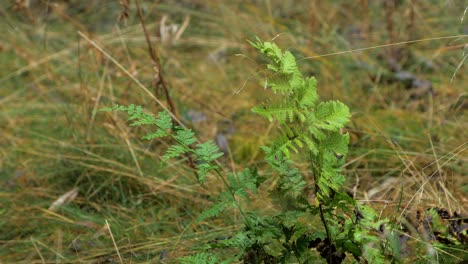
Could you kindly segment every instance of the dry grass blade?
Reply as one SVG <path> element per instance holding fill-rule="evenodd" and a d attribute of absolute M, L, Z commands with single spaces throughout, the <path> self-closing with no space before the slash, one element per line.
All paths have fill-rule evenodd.
<path fill-rule="evenodd" d="M 46 262 L 41 252 L 37 246 L 33 238 L 31 237 L 30 239 L 37 253 L 40 257 L 42 261 L 42 263 L 44 263 L 45 264 Z"/>
<path fill-rule="evenodd" d="M 408 41 L 405 41 L 393 43 L 379 45 L 363 48 L 349 50 L 337 52 L 330 53 L 319 55 L 302 58 L 302 59 L 298 60 L 298 62 L 305 60 L 313 59 L 332 56 L 340 55 L 350 53 L 362 51 L 366 51 L 371 50 L 397 46 L 417 43 L 424 42 L 443 40 L 450 39 L 456 39 L 468 37 L 467 33 L 460 35 L 448 36 L 436 37 L 426 38 Z"/>
<path fill-rule="evenodd" d="M 115 241 L 114 237 L 112 233 L 112 231 L 108 222 L 107 219 L 105 220 L 106 224 L 108 230 L 113 243 L 117 254 L 121 264 L 123 264 L 124 263 L 119 251 L 118 247 Z"/>

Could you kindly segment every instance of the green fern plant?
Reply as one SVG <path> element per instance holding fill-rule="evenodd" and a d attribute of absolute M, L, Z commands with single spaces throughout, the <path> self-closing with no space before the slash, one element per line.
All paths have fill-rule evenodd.
<path fill-rule="evenodd" d="M 186 155 L 195 160 L 196 170 L 201 184 L 205 183 L 208 173 L 214 173 L 221 179 L 225 187 L 211 207 L 200 214 L 198 218 L 199 222 L 215 217 L 226 210 L 238 210 L 242 216 L 244 228 L 227 239 L 207 244 L 200 248 L 200 253 L 180 259 L 181 263 L 229 263 L 240 260 L 246 263 L 309 263 L 323 258 L 329 263 L 340 263 L 348 256 L 353 256 L 356 260 L 371 263 L 380 263 L 394 259 L 392 252 L 381 233 L 386 227 L 387 221 L 378 219 L 377 214 L 369 207 L 359 204 L 341 189 L 346 180 L 340 171 L 348 152 L 349 135 L 342 132 L 351 116 L 348 106 L 338 101 L 319 101 L 316 78 L 312 77 L 305 78 L 301 73 L 291 52 L 284 52 L 275 44 L 258 40 L 250 44 L 271 60 L 267 67 L 268 74 L 262 86 L 271 89 L 273 102 L 252 108 L 252 111 L 277 124 L 279 134 L 271 145 L 261 147 L 265 154 L 265 161 L 277 174 L 279 178 L 276 189 L 271 192 L 271 198 L 280 208 L 276 214 L 263 216 L 253 211 L 246 211 L 245 206 L 251 196 L 256 194 L 265 178 L 260 175 L 256 169 L 246 169 L 242 172 L 223 174 L 216 161 L 222 154 L 218 147 L 211 141 L 199 144 L 192 130 L 174 125 L 168 112 L 161 112 L 155 117 L 144 112 L 140 106 L 116 106 L 103 111 L 122 111 L 127 113 L 132 126 L 151 125 L 156 127 L 156 131 L 146 135 L 144 139 L 167 138 L 175 142 L 166 151 L 162 158 L 163 162 Z M 308 161 L 309 167 L 305 174 L 296 166 L 295 160 L 302 160 Z M 317 219 L 321 221 L 323 228 L 309 225 Z M 307 191 L 308 183 L 313 181 L 313 196 Z M 230 255 L 220 253 L 227 249 Z"/>
<path fill-rule="evenodd" d="M 211 171 L 215 171 L 219 173 L 219 167 L 214 161 L 223 155 L 216 144 L 212 141 L 196 144 L 197 140 L 193 131 L 184 127 L 174 125 L 171 117 L 169 113 L 165 111 L 159 112 L 156 118 L 153 114 L 145 113 L 141 106 L 132 105 L 126 106 L 117 105 L 111 108 L 104 108 L 100 110 L 109 112 L 116 111 L 126 112 L 129 116 L 128 121 L 131 121 L 130 126 L 134 126 L 151 125 L 156 127 L 156 131 L 145 135 L 142 139 L 151 140 L 157 138 L 171 138 L 175 143 L 168 148 L 162 158 L 162 161 L 165 162 L 172 158 L 179 157 L 183 155 L 189 155 L 195 157 L 196 168 L 199 182 L 204 184 L 207 174 Z"/>
<path fill-rule="evenodd" d="M 319 102 L 316 79 L 312 77 L 304 78 L 298 68 L 294 55 L 290 51 L 282 52 L 276 44 L 258 40 L 252 45 L 271 60 L 267 66 L 268 74 L 263 86 L 270 88 L 274 94 L 274 103 L 253 108 L 254 112 L 266 118 L 271 122 L 276 122 L 280 133 L 271 146 L 262 148 L 266 155 L 265 161 L 279 173 L 280 179 L 275 195 L 277 201 L 288 201 L 289 208 L 278 215 L 279 224 L 289 230 L 283 233 L 283 239 L 290 244 L 283 243 L 281 262 L 286 261 L 292 251 L 299 262 L 304 262 L 303 255 L 308 255 L 301 248 L 315 247 L 329 263 L 341 262 L 348 251 L 357 259 L 363 258 L 375 263 L 383 261 L 385 252 L 378 234 L 379 227 L 384 226 L 385 221 L 377 221 L 377 215 L 371 208 L 360 205 L 341 190 L 346 178 L 341 173 L 341 167 L 348 151 L 349 135 L 341 132 L 351 116 L 347 106 L 339 101 Z M 315 203 L 311 204 L 304 190 L 305 178 L 294 165 L 290 153 L 295 153 L 308 161 L 314 182 Z M 295 218 L 319 214 L 325 232 L 318 232 L 308 229 L 297 221 L 291 223 L 291 215 Z"/>
<path fill-rule="evenodd" d="M 274 104 L 255 107 L 252 111 L 265 117 L 270 121 L 276 121 L 281 134 L 275 141 L 271 148 L 264 148 L 268 162 L 281 151 L 289 160 L 291 151 L 298 153 L 300 149 L 305 149 L 309 154 L 313 172 L 316 178 L 316 184 L 318 188 L 317 194 L 321 200 L 331 196 L 332 191 L 338 191 L 344 182 L 344 177 L 339 174 L 341 165 L 348 150 L 349 135 L 340 131 L 349 120 L 350 112 L 347 106 L 338 101 L 322 102 L 318 103 L 317 84 L 315 77 L 304 78 L 297 67 L 296 60 L 290 51 L 283 52 L 273 43 L 259 41 L 255 43 L 250 43 L 273 61 L 266 67 L 273 73 L 267 80 L 273 92 L 279 96 L 278 102 Z"/>

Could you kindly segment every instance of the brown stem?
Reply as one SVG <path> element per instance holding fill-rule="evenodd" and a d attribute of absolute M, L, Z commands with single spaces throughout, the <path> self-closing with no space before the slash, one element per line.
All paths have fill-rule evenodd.
<path fill-rule="evenodd" d="M 176 113 L 176 109 L 174 104 L 170 96 L 168 86 L 163 74 L 162 68 L 160 62 L 160 60 L 150 40 L 149 34 L 146 28 L 146 24 L 145 23 L 143 14 L 139 4 L 139 0 L 134 0 L 137 8 L 138 14 L 144 33 L 148 46 L 148 50 L 152 61 L 154 65 L 157 76 L 154 83 L 155 87 L 155 91 L 159 86 L 163 89 L 169 108 L 172 113 L 177 116 Z M 156 90 L 155 93 L 156 95 Z"/>
<path fill-rule="evenodd" d="M 369 4 L 368 0 L 360 0 L 360 12 L 361 10 L 363 24 L 364 32 L 365 35 L 367 40 L 370 41 L 372 26 L 369 11 Z"/>
<path fill-rule="evenodd" d="M 413 0 L 410 0 L 409 3 L 409 16 L 407 25 L 408 35 L 408 40 L 415 39 L 415 14 L 416 10 L 415 3 Z"/>
<path fill-rule="evenodd" d="M 386 27 L 389 38 L 390 43 L 395 43 L 396 41 L 395 31 L 394 26 L 394 22 L 393 18 L 395 11 L 395 0 L 385 0 L 384 3 L 385 13 L 386 23 Z M 395 48 L 391 47 L 389 48 L 391 57 L 395 58 Z"/>
<path fill-rule="evenodd" d="M 317 183 L 318 182 L 318 178 L 320 174 L 320 170 L 317 166 L 316 162 L 314 162 L 314 160 L 313 155 L 311 151 L 309 151 L 309 155 L 310 161 L 312 168 L 315 186 L 315 197 L 317 198 L 319 205 L 319 211 L 320 217 L 325 229 L 327 236 L 329 244 L 328 261 L 328 263 L 332 263 L 332 241 L 330 233 L 327 222 L 326 221 L 323 208 L 323 203 L 322 199 L 318 197 L 320 192 L 320 189 Z"/>
<path fill-rule="evenodd" d="M 170 96 L 168 85 L 164 77 L 159 57 L 154 49 L 147 30 L 142 11 L 139 4 L 139 0 L 134 0 L 137 8 L 138 14 L 146 40 L 148 46 L 148 50 L 157 76 L 153 83 L 155 87 L 155 96 L 156 94 L 157 87 L 161 87 L 164 92 L 169 109 L 173 115 L 173 116 L 177 116 L 176 108 Z M 196 171 L 196 165 L 192 157 L 187 154 L 188 163 L 190 167 L 193 171 L 198 180 L 199 176 Z M 178 120 L 173 120 L 176 122 Z"/>
<path fill-rule="evenodd" d="M 331 236 L 329 232 L 328 225 L 326 222 L 326 220 L 323 211 L 322 205 L 322 201 L 320 199 L 319 201 L 319 211 L 321 220 L 324 225 L 329 242 L 328 262 L 328 263 L 332 263 L 332 245 Z M 316 187 L 317 189 L 317 186 Z"/>

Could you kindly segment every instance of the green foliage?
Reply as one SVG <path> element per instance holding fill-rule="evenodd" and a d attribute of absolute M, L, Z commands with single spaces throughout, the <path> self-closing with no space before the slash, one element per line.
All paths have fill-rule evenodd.
<path fill-rule="evenodd" d="M 230 263 L 233 261 L 231 260 L 226 260 L 222 261 L 220 255 L 218 254 L 203 253 L 205 252 L 201 253 L 199 253 L 189 256 L 183 257 L 179 259 L 181 264 L 202 264 L 200 263 L 207 264 L 225 264 Z"/>
<path fill-rule="evenodd" d="M 252 111 L 277 124 L 280 133 L 270 146 L 262 146 L 266 162 L 279 176 L 276 187 L 271 193 L 272 201 L 279 205 L 280 211 L 274 216 L 262 217 L 253 212 L 243 212 L 241 200 L 249 201 L 249 191 L 254 194 L 262 181 L 256 171 L 245 170 L 237 175 L 230 173 L 225 183 L 228 190 L 220 194 L 216 203 L 200 215 L 199 221 L 216 216 L 228 208 L 238 208 L 244 217 L 244 229 L 236 235 L 220 243 L 210 243 L 204 250 L 210 250 L 226 248 L 237 249 L 237 256 L 246 263 L 289 263 L 293 262 L 306 263 L 317 259 L 310 249 L 315 247 L 329 263 L 341 263 L 348 252 L 358 260 L 365 260 L 371 263 L 381 263 L 385 261 L 383 242 L 378 235 L 378 230 L 386 221 L 377 221 L 377 215 L 369 208 L 359 204 L 341 190 L 346 178 L 340 172 L 348 151 L 349 135 L 342 132 L 350 117 L 350 112 L 347 106 L 338 101 L 319 102 L 316 78 L 304 78 L 298 68 L 294 57 L 290 51 L 283 52 L 273 43 L 257 41 L 251 44 L 271 60 L 267 67 L 271 74 L 264 82 L 265 88 L 270 88 L 276 97 L 276 102 L 266 105 L 254 107 Z M 293 160 L 292 153 L 301 154 L 310 163 L 310 171 L 315 183 L 315 203 L 311 204 L 306 191 L 307 181 Z M 321 219 L 324 231 L 317 230 L 306 223 Z"/>
<path fill-rule="evenodd" d="M 288 159 L 280 152 L 275 156 L 271 155 L 271 148 L 265 146 L 262 148 L 266 154 L 266 158 L 265 160 L 272 168 L 278 172 L 280 176 L 280 180 L 278 184 L 277 191 L 281 193 L 281 197 L 286 197 L 297 198 L 301 194 L 307 183 L 304 181 L 303 176 L 300 172 L 298 168 L 293 167 L 293 161 Z"/>
<path fill-rule="evenodd" d="M 274 143 L 272 148 L 266 151 L 267 160 L 277 156 L 278 152 L 282 152 L 286 157 L 290 159 L 290 151 L 299 152 L 298 148 L 305 148 L 310 154 L 310 158 L 318 189 L 317 195 L 322 198 L 330 197 L 333 191 L 338 191 L 344 183 L 344 177 L 339 174 L 339 167 L 345 159 L 348 149 L 349 135 L 339 132 L 350 119 L 350 112 L 347 106 L 338 101 L 318 102 L 317 85 L 315 78 L 304 78 L 298 68 L 294 56 L 288 51 L 283 53 L 274 43 L 262 42 L 257 38 L 257 42 L 251 44 L 271 59 L 271 63 L 266 66 L 273 74 L 268 83 L 274 93 L 280 93 L 279 104 L 272 106 L 255 107 L 253 111 L 265 117 L 270 121 L 277 120 L 281 135 Z"/>
<path fill-rule="evenodd" d="M 198 221 L 201 221 L 205 219 L 219 215 L 223 211 L 227 208 L 235 208 L 239 205 L 235 202 L 239 199 L 249 200 L 249 191 L 256 193 L 259 186 L 264 179 L 258 175 L 256 170 L 251 171 L 251 170 L 247 168 L 242 172 L 238 172 L 237 174 L 229 173 L 228 175 L 226 184 L 229 187 L 227 191 L 221 193 L 218 198 L 218 201 L 212 205 L 209 209 L 205 210 L 198 218 Z"/>
<path fill-rule="evenodd" d="M 295 256 L 300 263 L 304 253 L 300 248 L 309 248 L 312 241 L 324 244 L 316 247 L 328 262 L 341 262 L 347 251 L 357 258 L 363 258 L 373 263 L 380 263 L 384 258 L 379 237 L 375 235 L 382 222 L 376 222 L 376 216 L 370 208 L 358 204 L 351 198 L 340 191 L 346 179 L 341 173 L 341 167 L 348 152 L 349 134 L 341 133 L 351 116 L 347 106 L 338 101 L 319 102 L 315 77 L 304 78 L 298 69 L 296 60 L 290 51 L 282 52 L 276 44 L 258 40 L 252 45 L 269 58 L 270 62 L 267 67 L 271 73 L 264 83 L 264 88 L 270 88 L 276 97 L 273 104 L 260 106 L 253 108 L 254 112 L 277 124 L 280 134 L 270 147 L 263 147 L 266 156 L 265 160 L 280 176 L 277 187 L 272 196 L 278 201 L 287 201 L 287 205 L 282 205 L 283 212 L 277 215 L 273 226 L 268 226 L 268 230 L 275 230 L 274 226 L 280 226 L 283 231 L 276 234 L 275 239 L 290 241 L 295 237 L 296 240 L 288 246 L 283 242 L 282 254 L 275 256 L 283 264 L 288 258 L 288 252 L 295 252 Z M 316 204 L 309 204 L 305 190 L 307 184 L 299 169 L 294 167 L 294 163 L 291 159 L 291 153 L 306 154 L 301 156 L 308 160 L 315 185 Z M 325 230 L 326 237 L 312 238 L 309 234 L 313 232 L 296 220 L 306 214 L 319 215 Z M 261 233 L 266 230 L 256 231 Z"/>
<path fill-rule="evenodd" d="M 342 132 L 349 121 L 351 115 L 347 106 L 338 101 L 320 102 L 317 92 L 317 81 L 314 77 L 304 78 L 299 70 L 295 58 L 290 51 L 282 52 L 275 43 L 257 41 L 251 44 L 271 60 L 267 67 L 269 74 L 263 85 L 272 90 L 275 103 L 254 107 L 252 111 L 276 124 L 279 134 L 270 146 L 263 146 L 266 164 L 275 171 L 278 177 L 275 189 L 271 191 L 272 202 L 280 208 L 274 215 L 262 216 L 253 211 L 246 211 L 245 207 L 258 190 L 265 179 L 259 175 L 256 169 L 245 169 L 241 172 L 231 173 L 223 176 L 215 162 L 222 154 L 213 141 L 198 143 L 192 130 L 174 125 L 168 112 L 160 112 L 157 117 L 144 113 L 140 106 L 116 106 L 105 111 L 122 111 L 127 113 L 132 126 L 151 125 L 156 127 L 156 131 L 146 135 L 144 139 L 169 138 L 174 142 L 162 157 L 162 161 L 187 156 L 194 158 L 200 183 L 204 182 L 208 173 L 214 171 L 224 183 L 225 190 L 220 193 L 210 207 L 199 215 L 197 221 L 201 223 L 219 215 L 227 210 L 238 210 L 244 222 L 244 228 L 229 238 L 219 241 L 207 243 L 202 249 L 203 252 L 181 258 L 181 263 L 230 263 L 239 259 L 246 263 L 307 263 L 315 261 L 320 257 L 310 249 L 315 248 L 319 255 L 329 263 L 341 263 L 348 255 L 352 255 L 358 262 L 381 263 L 386 262 L 389 250 L 385 248 L 385 239 L 379 237 L 380 229 L 387 224 L 387 220 L 378 220 L 377 214 L 369 207 L 361 205 L 341 190 L 346 178 L 340 173 L 348 152 L 349 135 Z M 296 165 L 295 159 L 306 160 L 310 167 L 304 174 Z M 311 222 L 321 222 L 322 229 L 315 225 L 310 225 Z M 224 249 L 230 252 L 227 259 L 222 253 Z M 314 183 L 313 188 L 307 188 L 311 179 Z M 313 189 L 314 198 L 310 197 L 309 189 Z"/>
<path fill-rule="evenodd" d="M 210 171 L 216 171 L 220 168 L 214 161 L 223 155 L 223 154 L 215 143 L 210 141 L 194 145 L 197 141 L 194 132 L 190 129 L 179 126 L 175 126 L 169 113 L 161 110 L 155 118 L 152 114 L 148 114 L 144 112 L 141 106 L 130 105 L 126 106 L 117 105 L 112 108 L 105 108 L 100 110 L 109 112 L 116 111 L 126 112 L 129 116 L 128 121 L 131 121 L 130 126 L 152 125 L 156 127 L 156 131 L 149 133 L 143 137 L 143 139 L 150 140 L 157 138 L 163 138 L 167 137 L 173 140 L 176 144 L 170 146 L 166 151 L 161 160 L 165 162 L 173 158 L 180 157 L 184 155 L 193 156 L 195 161 L 196 171 L 200 183 L 204 182 L 207 176 Z"/>

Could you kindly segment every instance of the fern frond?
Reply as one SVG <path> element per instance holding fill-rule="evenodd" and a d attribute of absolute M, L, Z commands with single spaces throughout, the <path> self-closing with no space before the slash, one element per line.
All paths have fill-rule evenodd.
<path fill-rule="evenodd" d="M 181 155 L 186 153 L 190 151 L 190 149 L 183 145 L 171 145 L 166 151 L 162 158 L 163 161 L 167 161 L 172 158 L 178 157 Z"/>
<path fill-rule="evenodd" d="M 203 183 L 208 173 L 212 170 L 218 169 L 218 166 L 213 164 L 213 161 L 223 155 L 216 144 L 212 141 L 204 142 L 206 143 L 197 144 L 195 149 L 193 149 L 193 144 L 197 142 L 194 132 L 190 129 L 178 126 L 173 126 L 172 118 L 168 112 L 164 111 L 159 112 L 156 118 L 153 115 L 144 113 L 141 106 L 137 106 L 132 104 L 133 105 L 125 106 L 117 105 L 111 108 L 105 108 L 100 111 L 121 111 L 126 112 L 129 116 L 128 120 L 132 121 L 131 126 L 150 125 L 155 125 L 158 129 L 154 132 L 146 134 L 143 138 L 149 140 L 156 138 L 166 137 L 170 137 L 176 141 L 176 144 L 169 147 L 161 159 L 164 161 L 168 161 L 169 159 L 181 156 L 182 154 L 191 153 L 197 156 L 196 162 L 197 174 L 198 174 L 200 183 Z"/>
<path fill-rule="evenodd" d="M 250 44 L 261 52 L 265 54 L 269 57 L 271 58 L 277 63 L 281 60 L 282 56 L 282 54 L 281 50 L 276 44 L 268 42 L 263 42 L 257 37 L 255 42 L 248 41 Z"/>
<path fill-rule="evenodd" d="M 322 102 L 317 106 L 316 115 L 317 119 L 322 122 L 316 124 L 319 128 L 332 131 L 336 131 L 344 127 L 345 124 L 349 122 L 350 115 L 349 108 L 344 104 L 338 101 L 329 101 L 327 102 Z"/>
<path fill-rule="evenodd" d="M 259 176 L 256 170 L 251 171 L 248 167 L 243 171 L 236 173 L 238 174 L 230 173 L 228 175 L 228 182 L 232 191 L 236 196 L 243 197 L 249 199 L 247 192 L 249 190 L 257 194 L 257 189 L 260 183 L 263 179 Z"/>
<path fill-rule="evenodd" d="M 206 162 L 212 161 L 224 155 L 220 150 L 218 146 L 211 140 L 210 140 L 200 144 L 197 144 L 196 148 L 194 151 L 197 156 L 202 160 Z"/>
<path fill-rule="evenodd" d="M 271 122 L 274 120 L 276 120 L 281 123 L 283 123 L 287 121 L 292 122 L 294 119 L 295 113 L 297 113 L 297 108 L 292 104 L 294 103 L 286 102 L 281 102 L 283 103 L 268 105 L 270 106 L 262 106 L 254 107 L 252 110 L 253 112 L 265 117 Z"/>
<path fill-rule="evenodd" d="M 111 108 L 104 108 L 99 110 L 102 111 L 107 111 L 105 112 L 118 111 L 125 112 L 127 113 L 129 117 L 127 121 L 134 121 L 130 123 L 131 126 L 135 126 L 144 125 L 154 124 L 156 119 L 155 119 L 153 115 L 144 113 L 142 108 L 143 107 L 132 104 L 128 106 L 116 105 Z"/>
<path fill-rule="evenodd" d="M 289 96 L 294 90 L 289 81 L 289 78 L 283 74 L 276 74 L 274 75 L 269 77 L 269 83 L 268 81 L 269 86 L 273 92 L 275 94 L 279 94 L 285 96 Z"/>
<path fill-rule="evenodd" d="M 219 253 L 215 253 L 201 252 L 203 253 L 198 253 L 190 256 L 186 256 L 181 258 L 179 258 L 180 263 L 183 264 L 227 264 L 232 262 L 230 261 L 226 262 L 221 260 L 221 255 L 220 257 Z"/>
<path fill-rule="evenodd" d="M 211 206 L 211 207 L 207 209 L 200 214 L 197 219 L 198 222 L 205 220 L 205 219 L 214 217 L 219 215 L 222 211 L 229 206 L 229 204 L 223 201 L 219 201 Z"/>
<path fill-rule="evenodd" d="M 174 135 L 174 139 L 177 140 L 178 143 L 182 145 L 188 146 L 196 142 L 198 140 L 196 140 L 194 132 L 190 129 L 188 129 L 180 127 L 176 126 L 178 127 L 175 127 L 176 131 L 176 135 Z"/>
<path fill-rule="evenodd" d="M 319 149 L 318 151 L 318 146 L 314 139 L 309 137 L 307 134 L 303 134 L 299 135 L 299 140 L 300 140 L 305 143 L 309 151 L 311 151 L 314 156 L 318 155 Z"/>
<path fill-rule="evenodd" d="M 314 77 L 310 77 L 305 80 L 305 82 L 304 86 L 299 89 L 298 88 L 298 92 L 297 99 L 301 108 L 305 108 L 309 107 L 310 108 L 314 107 L 315 104 L 318 99 L 317 88 L 317 82 L 315 78 Z"/>
<path fill-rule="evenodd" d="M 272 153 L 273 155 L 277 155 L 280 153 L 284 154 L 287 158 L 290 158 L 291 154 L 290 153 L 290 149 L 295 152 L 297 153 L 298 152 L 297 148 L 295 148 L 290 140 L 286 137 L 281 137 L 277 139 L 276 140 L 272 146 Z"/>
<path fill-rule="evenodd" d="M 318 186 L 320 191 L 316 194 L 322 198 L 327 198 L 331 197 L 332 191 L 339 191 L 345 182 L 345 178 L 339 173 L 340 169 L 335 168 L 327 164 L 322 167 L 319 177 L 316 178 L 317 182 L 317 186 Z"/>
<path fill-rule="evenodd" d="M 278 189 L 281 195 L 285 197 L 297 198 L 303 191 L 307 184 L 304 180 L 303 176 L 298 169 L 292 166 L 293 162 L 285 155 L 281 152 L 277 152 L 275 153 L 273 148 L 263 147 L 263 149 L 266 155 L 266 160 L 271 167 L 277 171 L 280 175 L 280 179 L 278 183 Z"/>
<path fill-rule="evenodd" d="M 158 128 L 164 131 L 166 131 L 172 128 L 173 126 L 172 119 L 170 115 L 167 111 L 162 111 L 158 113 L 157 118 L 155 124 Z"/>
<path fill-rule="evenodd" d="M 197 156 L 196 161 L 197 165 L 196 166 L 199 177 L 199 182 L 202 183 L 204 182 L 207 175 L 210 171 L 218 169 L 220 167 L 211 162 L 224 155 L 219 148 L 212 140 L 205 142 L 197 145 L 193 153 Z"/>
<path fill-rule="evenodd" d="M 173 126 L 172 120 L 168 112 L 164 111 L 160 111 L 162 112 L 159 112 L 157 117 L 154 123 L 156 125 L 157 129 L 155 132 L 149 133 L 143 137 L 143 139 L 150 140 L 157 138 L 165 137 L 170 135 L 169 131 Z"/>
<path fill-rule="evenodd" d="M 294 56 L 290 51 L 286 51 L 282 57 L 280 63 L 281 67 L 281 72 L 285 73 L 286 74 L 295 74 L 299 73 L 299 70 L 296 64 L 296 60 Z M 299 78 L 302 76 L 298 76 Z"/>
<path fill-rule="evenodd" d="M 283 196 L 288 197 L 295 198 L 301 195 L 304 189 L 307 185 L 307 184 L 304 180 L 302 174 L 295 168 L 293 168 L 290 172 L 282 177 L 281 177 L 280 181 L 278 185 L 279 189 L 282 190 Z"/>
<path fill-rule="evenodd" d="M 157 128 L 156 132 L 149 133 L 143 137 L 143 139 L 150 140 L 156 138 L 168 136 L 171 134 L 168 132 L 173 126 L 172 120 L 170 115 L 168 112 L 164 111 L 159 112 L 156 118 L 151 114 L 144 113 L 142 107 L 131 104 L 132 105 L 127 106 L 117 105 L 111 108 L 104 108 L 99 110 L 108 112 L 113 111 L 119 111 L 126 112 L 129 116 L 128 121 L 132 121 L 129 126 L 151 125 L 155 125 Z"/>
<path fill-rule="evenodd" d="M 349 137 L 349 133 L 343 134 L 339 132 L 333 132 L 328 134 L 326 138 L 321 142 L 324 147 L 323 156 L 326 162 L 337 166 L 343 164 L 343 163 L 348 152 Z"/>
<path fill-rule="evenodd" d="M 197 168 L 198 180 L 200 184 L 202 184 L 204 183 L 209 172 L 213 170 L 218 169 L 218 166 L 214 165 L 211 164 L 202 160 L 201 161 L 197 159 L 196 170 Z"/>
<path fill-rule="evenodd" d="M 251 236 L 250 232 L 246 232 L 245 231 L 235 234 L 232 238 L 219 242 L 224 246 L 231 247 L 233 248 L 246 249 L 252 246 L 254 242 Z"/>
<path fill-rule="evenodd" d="M 379 246 L 380 237 L 373 235 L 379 229 L 381 225 L 385 224 L 386 220 L 377 221 L 378 215 L 373 209 L 367 206 L 358 205 L 356 209 L 360 216 L 357 220 L 357 225 L 355 225 L 354 234 L 354 240 L 365 246 L 362 249 L 362 256 L 370 263 L 385 263 L 385 257 L 382 253 L 382 249 Z"/>

